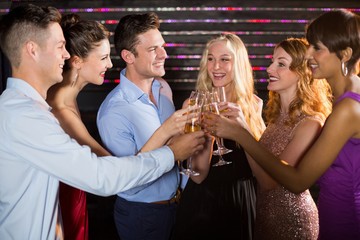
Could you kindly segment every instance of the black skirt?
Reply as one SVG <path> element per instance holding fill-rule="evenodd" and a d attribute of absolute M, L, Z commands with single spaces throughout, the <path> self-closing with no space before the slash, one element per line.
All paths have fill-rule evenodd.
<path fill-rule="evenodd" d="M 256 194 L 256 182 L 249 165 L 244 150 L 240 147 L 235 145 L 235 142 L 225 140 L 225 146 L 234 151 L 223 156 L 226 160 L 233 161 L 228 165 L 217 167 L 211 167 L 208 177 L 200 184 L 196 184 L 190 178 L 183 192 L 178 206 L 174 230 L 172 236 L 173 240 L 188 239 L 236 239 L 251 240 L 253 237 L 253 229 L 255 218 Z M 218 156 L 213 156 L 212 163 L 214 163 L 218 160 Z"/>

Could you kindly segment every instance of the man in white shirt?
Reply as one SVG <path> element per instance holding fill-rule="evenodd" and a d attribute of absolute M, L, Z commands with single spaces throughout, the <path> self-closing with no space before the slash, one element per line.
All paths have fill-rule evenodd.
<path fill-rule="evenodd" d="M 0 22 L 0 45 L 2 50 L 9 59 L 12 69 L 12 78 L 8 79 L 7 88 L 0 97 L 0 239 L 62 239 L 61 222 L 58 204 L 58 189 L 59 181 L 91 193 L 104 196 L 114 194 L 149 182 L 154 180 L 172 168 L 175 160 L 183 160 L 203 148 L 204 138 L 204 132 L 182 135 L 168 145 L 150 152 L 128 157 L 98 157 L 92 153 L 89 147 L 80 145 L 63 131 L 57 120 L 50 111 L 50 107 L 45 101 L 48 89 L 54 84 L 62 81 L 63 62 L 70 57 L 65 48 L 65 40 L 59 23 L 61 18 L 59 11 L 53 7 L 43 8 L 29 4 L 15 8 L 3 17 Z"/>

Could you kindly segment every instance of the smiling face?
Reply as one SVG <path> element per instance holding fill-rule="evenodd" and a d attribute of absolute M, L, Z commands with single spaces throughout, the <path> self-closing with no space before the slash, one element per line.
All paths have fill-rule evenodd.
<path fill-rule="evenodd" d="M 110 57 L 110 44 L 108 39 L 103 39 L 94 49 L 90 51 L 88 56 L 85 58 L 81 64 L 81 67 L 79 71 L 79 81 L 83 80 L 85 82 L 100 85 L 103 83 L 106 71 L 113 66 Z"/>
<path fill-rule="evenodd" d="M 341 77 L 341 62 L 335 53 L 331 53 L 325 45 L 320 42 L 314 45 L 310 45 L 306 53 L 306 58 L 308 59 L 308 63 L 312 71 L 314 78 L 319 79 L 324 78 L 331 82 L 331 78 L 332 79 Z"/>
<path fill-rule="evenodd" d="M 230 83 L 233 79 L 233 63 L 234 61 L 232 53 L 226 45 L 226 41 L 217 41 L 210 45 L 208 50 L 207 65 L 207 71 L 212 81 L 213 87 L 225 86 Z"/>
<path fill-rule="evenodd" d="M 54 23 L 49 26 L 47 33 L 48 33 L 47 38 L 43 41 L 43 45 L 40 49 L 38 57 L 39 65 L 37 65 L 41 67 L 40 73 L 41 77 L 45 81 L 50 84 L 49 87 L 53 85 L 62 81 L 63 79 L 62 73 L 65 60 L 71 57 L 65 48 L 65 41 L 61 27 L 58 23 Z"/>
<path fill-rule="evenodd" d="M 138 36 L 139 43 L 136 47 L 137 56 L 134 57 L 133 68 L 137 72 L 135 73 L 143 78 L 148 79 L 156 77 L 161 77 L 165 75 L 165 71 L 164 66 L 167 55 L 165 48 L 164 49 L 165 42 L 159 30 L 157 29 L 152 29 Z"/>
<path fill-rule="evenodd" d="M 285 92 L 288 93 L 295 94 L 297 87 L 297 83 L 299 79 L 298 75 L 293 71 L 290 68 L 292 61 L 291 57 L 282 47 L 277 47 L 274 51 L 272 62 L 268 68 L 267 67 L 267 72 L 269 76 L 269 81 L 267 88 L 270 92 L 271 90 L 280 94 Z"/>

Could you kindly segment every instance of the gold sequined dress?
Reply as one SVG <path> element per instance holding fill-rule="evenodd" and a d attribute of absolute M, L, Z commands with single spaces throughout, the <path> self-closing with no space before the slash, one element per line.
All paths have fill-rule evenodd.
<path fill-rule="evenodd" d="M 306 240 L 317 240 L 319 230 L 318 219 L 318 210 L 308 189 L 300 194 L 292 193 L 281 186 L 277 186 L 275 189 L 267 190 L 262 190 L 258 189 L 256 212 L 257 213 L 255 227 L 255 239 L 260 240 L 293 240 L 297 239 Z M 269 124 L 259 141 L 276 156 L 280 155 L 291 140 L 295 129 L 299 124 L 309 116 L 300 115 L 295 125 L 291 127 L 285 124 L 288 117 L 287 114 L 281 114 L 278 120 L 274 124 Z"/>

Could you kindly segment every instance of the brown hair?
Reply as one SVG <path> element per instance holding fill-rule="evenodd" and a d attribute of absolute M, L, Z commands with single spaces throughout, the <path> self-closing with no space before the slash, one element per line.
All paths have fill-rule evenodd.
<path fill-rule="evenodd" d="M 66 43 L 66 48 L 72 58 L 72 56 L 77 56 L 82 58 L 86 58 L 91 50 L 98 46 L 101 41 L 109 38 L 110 32 L 106 29 L 104 25 L 96 21 L 79 19 L 81 18 L 76 14 L 69 14 L 62 17 L 61 26 L 63 30 Z M 70 68 L 69 64 L 69 60 L 65 61 L 64 71 L 66 71 Z"/>
<path fill-rule="evenodd" d="M 57 9 L 53 7 L 41 7 L 31 4 L 21 5 L 13 9 L 7 14 L 2 16 L 0 23 L 0 47 L 9 60 L 13 67 L 17 67 L 20 65 L 21 57 L 21 50 L 23 45 L 30 40 L 40 44 L 47 38 L 48 34 L 47 29 L 53 23 L 60 23 L 61 15 Z"/>
<path fill-rule="evenodd" d="M 285 52 L 289 54 L 292 59 L 289 69 L 299 76 L 299 80 L 297 84 L 296 98 L 290 103 L 289 110 L 290 119 L 288 123 L 290 125 L 295 123 L 297 115 L 301 113 L 311 116 L 318 116 L 321 120 L 325 121 L 326 117 L 330 114 L 332 108 L 331 99 L 331 91 L 329 85 L 325 79 L 313 79 L 311 71 L 308 66 L 305 57 L 308 45 L 305 39 L 293 38 L 289 38 L 276 45 L 275 49 L 280 48 L 284 49 Z M 280 95 L 273 91 L 269 91 L 269 99 L 265 113 L 266 119 L 268 123 L 273 123 L 280 116 Z"/>
<path fill-rule="evenodd" d="M 116 50 L 119 55 L 123 49 L 125 49 L 131 52 L 136 56 L 138 55 L 135 49 L 136 45 L 139 43 L 138 36 L 139 35 L 144 33 L 151 29 L 159 29 L 160 26 L 159 19 L 156 13 L 150 12 L 152 13 L 138 14 L 133 14 L 127 15 L 121 18 L 115 30 L 114 37 L 114 41 Z"/>

